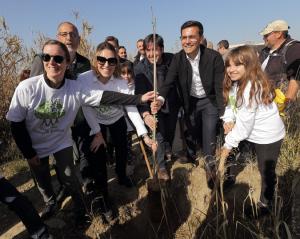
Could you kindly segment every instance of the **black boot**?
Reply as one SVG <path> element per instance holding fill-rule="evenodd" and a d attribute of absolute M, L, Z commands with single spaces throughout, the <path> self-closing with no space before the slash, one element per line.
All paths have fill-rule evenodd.
<path fill-rule="evenodd" d="M 110 203 L 108 199 L 108 196 L 104 196 L 102 195 L 97 197 L 93 200 L 93 204 L 96 209 L 101 215 L 105 221 L 106 222 L 108 223 L 112 221 L 114 218 Z"/>

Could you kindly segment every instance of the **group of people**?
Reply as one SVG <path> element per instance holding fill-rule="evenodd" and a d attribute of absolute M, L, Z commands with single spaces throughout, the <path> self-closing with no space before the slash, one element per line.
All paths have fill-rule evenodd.
<path fill-rule="evenodd" d="M 172 148 L 179 111 L 183 111 L 182 115 L 186 129 L 182 136 L 186 145 L 185 149 L 178 159 L 180 163 L 194 163 L 197 159 L 197 150 L 200 143 L 205 164 L 206 178 L 208 187 L 213 188 L 216 175 L 216 147 L 219 122 L 223 122 L 224 144 L 220 153 L 221 157 L 227 158 L 232 148 L 238 147 L 240 142 L 247 141 L 254 147 L 261 176 L 261 194 L 258 205 L 262 212 L 269 212 L 272 206 L 276 180 L 275 169 L 285 131 L 284 125 L 274 101 L 274 87 L 287 86 L 282 88 L 286 98 L 285 104 L 295 101 L 299 86 L 300 42 L 291 39 L 288 33 L 289 26 L 284 20 L 276 20 L 267 25 L 261 33 L 265 42 L 265 48 L 260 52 L 247 45 L 228 50 L 229 46 L 228 41 L 224 40 L 218 43 L 218 52 L 202 45 L 204 28 L 200 22 L 191 20 L 184 23 L 180 28 L 182 50 L 175 54 L 164 52 L 164 40 L 159 34 L 151 34 L 137 41 L 138 53 L 133 62 L 128 61 L 125 47 L 120 47 L 116 37 L 110 36 L 97 46 L 94 58 L 90 61 L 77 53 L 80 37 L 77 29 L 71 22 L 64 22 L 59 25 L 56 40 L 50 40 L 45 43 L 41 53 L 35 57 L 30 73 L 31 78 L 21 82 L 15 90 L 7 116 L 10 122 L 13 136 L 19 148 L 28 162 L 46 206 L 41 215 L 42 219 L 47 219 L 55 213 L 59 204 L 67 194 L 71 195 L 75 205 L 76 220 L 77 224 L 84 223 L 86 210 L 85 201 L 92 201 L 104 218 L 110 221 L 112 214 L 107 183 L 106 154 L 108 141 L 112 143 L 115 152 L 117 183 L 131 188 L 134 184 L 126 172 L 126 165 L 130 153 L 127 128 L 134 128 L 137 133 L 152 150 L 156 151 L 157 160 L 154 164 L 158 179 L 170 180 L 165 158 L 172 158 Z M 61 186 L 56 194 L 52 188 L 49 164 L 49 155 L 54 155 L 56 173 Z M 73 140 L 79 157 L 83 189 L 75 175 L 73 156 Z M 155 67 L 159 96 L 155 96 L 153 92 Z M 156 127 L 156 143 L 147 135 Z M 157 119 L 152 115 L 157 113 Z M 45 228 L 43 222 L 40 228 Z"/>

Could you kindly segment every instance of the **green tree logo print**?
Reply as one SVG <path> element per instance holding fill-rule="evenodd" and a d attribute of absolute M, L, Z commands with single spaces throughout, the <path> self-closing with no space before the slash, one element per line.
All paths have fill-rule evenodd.
<path fill-rule="evenodd" d="M 43 125 L 53 128 L 52 127 L 59 121 L 57 120 L 65 115 L 65 112 L 63 108 L 63 104 L 61 103 L 60 99 L 54 99 L 56 100 L 46 101 L 38 106 L 35 110 L 34 113 L 36 117 L 43 120 Z"/>
<path fill-rule="evenodd" d="M 101 105 L 98 107 L 96 107 L 96 109 L 99 113 L 104 114 L 109 112 L 114 108 L 112 106 L 108 105 Z"/>

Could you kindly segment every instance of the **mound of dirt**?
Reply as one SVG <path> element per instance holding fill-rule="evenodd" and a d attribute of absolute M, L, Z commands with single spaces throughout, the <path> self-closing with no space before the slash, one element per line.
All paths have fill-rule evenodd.
<path fill-rule="evenodd" d="M 255 163 L 251 161 L 247 162 L 234 162 L 230 172 L 237 176 L 235 185 L 225 190 L 223 197 L 217 192 L 217 198 L 212 198 L 211 191 L 207 186 L 203 163 L 203 159 L 199 157 L 197 166 L 190 164 L 180 164 L 176 161 L 168 162 L 171 179 L 168 183 L 154 181 L 157 188 L 153 187 L 153 181 L 149 179 L 145 161 L 137 151 L 138 158 L 135 162 L 134 173 L 131 177 L 136 184 L 132 189 L 119 185 L 115 177 L 113 164 L 109 166 L 109 192 L 115 218 L 109 224 L 99 215 L 90 210 L 89 218 L 90 222 L 86 227 L 77 228 L 74 224 L 74 218 L 71 198 L 67 199 L 58 213 L 52 218 L 46 222 L 55 238 L 103 238 L 124 239 L 157 238 L 161 239 L 174 238 L 179 239 L 202 238 L 251 238 L 263 235 L 272 238 L 275 234 L 274 229 L 282 216 L 275 213 L 271 217 L 257 221 L 245 219 L 244 210 L 245 206 L 250 205 L 258 199 L 260 190 L 260 176 Z M 17 217 L 4 206 L 0 205 L 1 212 L 0 217 L 1 222 L 0 231 L 1 238 L 12 238 L 19 239 L 28 237 L 27 233 Z M 32 201 L 35 207 L 40 211 L 43 205 L 41 196 L 30 178 L 30 172 L 25 170 L 20 174 L 8 175 L 11 182 Z M 224 205 L 227 215 L 223 215 L 221 208 Z M 57 178 L 53 174 L 54 186 Z M 293 227 L 297 227 L 296 222 Z"/>

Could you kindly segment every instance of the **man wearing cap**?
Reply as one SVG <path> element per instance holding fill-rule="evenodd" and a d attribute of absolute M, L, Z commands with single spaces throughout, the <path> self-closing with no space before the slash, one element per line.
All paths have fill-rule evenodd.
<path fill-rule="evenodd" d="M 265 43 L 265 47 L 262 51 L 260 55 L 260 60 L 262 64 L 262 68 L 267 74 L 270 78 L 274 84 L 275 88 L 281 88 L 285 94 L 286 102 L 293 101 L 295 100 L 299 87 L 299 82 L 300 78 L 299 74 L 300 68 L 299 69 L 300 61 L 300 42 L 292 39 L 288 33 L 289 26 L 287 22 L 283 20 L 275 20 L 267 25 L 260 33 L 263 37 Z"/>

